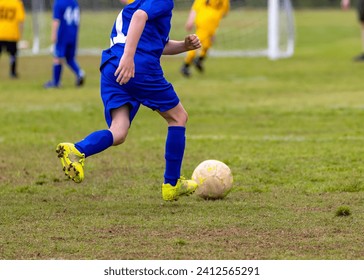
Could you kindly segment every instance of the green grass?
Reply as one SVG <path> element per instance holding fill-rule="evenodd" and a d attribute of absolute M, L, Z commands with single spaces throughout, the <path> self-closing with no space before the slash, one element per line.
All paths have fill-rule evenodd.
<path fill-rule="evenodd" d="M 50 78 L 51 57 L 21 57 L 19 64 L 20 80 L 10 80 L 7 76 L 7 57 L 2 55 L 0 66 L 0 259 L 306 259 L 363 259 L 364 195 L 363 163 L 364 145 L 364 101 L 363 85 L 364 65 L 350 61 L 360 50 L 359 28 L 354 12 L 304 10 L 296 12 L 297 44 L 295 56 L 285 60 L 271 61 L 264 58 L 209 58 L 206 62 L 206 73 L 186 80 L 178 72 L 183 57 L 164 57 L 163 61 L 166 77 L 172 82 L 189 114 L 186 149 L 183 173 L 190 177 L 194 168 L 204 159 L 219 159 L 229 164 L 234 176 L 234 189 L 223 201 L 205 201 L 195 196 L 180 199 L 177 203 L 166 203 L 161 200 L 160 187 L 163 174 L 166 125 L 156 113 L 143 107 L 133 123 L 126 143 L 86 159 L 85 180 L 82 184 L 75 184 L 65 179 L 54 150 L 58 142 L 79 140 L 92 131 L 105 128 L 99 92 L 98 56 L 83 56 L 78 59 L 88 75 L 85 87 L 75 90 L 73 77 L 67 69 L 63 77 L 63 89 L 43 91 L 42 84 Z M 84 36 L 91 30 L 83 29 Z"/>

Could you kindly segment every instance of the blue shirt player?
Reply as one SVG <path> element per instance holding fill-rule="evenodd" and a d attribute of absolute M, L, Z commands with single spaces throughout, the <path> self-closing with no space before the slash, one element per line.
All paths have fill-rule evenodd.
<path fill-rule="evenodd" d="M 100 152 L 112 146 L 122 144 L 125 140 L 131 124 L 141 104 L 155 111 L 165 119 L 168 126 L 165 148 L 165 164 L 164 181 L 162 185 L 162 198 L 166 201 L 178 200 L 179 196 L 193 193 L 198 185 L 192 180 L 187 180 L 180 176 L 185 147 L 185 129 L 188 116 L 173 87 L 165 78 L 160 63 L 161 55 L 172 55 L 200 48 L 201 46 L 199 38 L 194 34 L 187 35 L 183 41 L 170 40 L 169 35 L 171 24 L 172 10 L 174 6 L 173 0 L 136 0 L 127 6 L 118 15 L 111 32 L 110 41 L 111 47 L 103 51 L 100 68 L 101 76 L 101 95 L 104 106 L 104 113 L 108 129 L 95 131 L 82 140 L 74 144 L 66 142 L 57 145 L 56 151 L 61 161 L 65 174 L 76 183 L 82 182 L 84 178 L 84 164 L 85 158 Z"/>
<path fill-rule="evenodd" d="M 83 86 L 85 78 L 84 71 L 79 66 L 76 60 L 76 56 L 78 40 L 78 35 L 80 20 L 80 9 L 77 0 L 55 0 L 53 8 L 53 16 L 51 40 L 54 47 L 53 70 L 53 77 L 51 81 L 47 82 L 44 86 L 46 88 L 56 88 L 60 86 L 62 70 L 62 65 L 65 61 L 70 68 L 74 73 L 76 77 L 76 86 Z"/>

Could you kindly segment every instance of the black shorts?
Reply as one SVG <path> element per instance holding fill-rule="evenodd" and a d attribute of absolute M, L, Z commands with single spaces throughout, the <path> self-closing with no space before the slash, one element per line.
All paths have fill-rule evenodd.
<path fill-rule="evenodd" d="M 358 20 L 363 23 L 364 23 L 364 0 L 359 0 L 358 3 L 357 7 L 358 15 Z"/>
<path fill-rule="evenodd" d="M 0 41 L 0 55 L 1 53 L 3 48 L 7 50 L 6 51 L 11 55 L 14 56 L 17 54 L 17 42 L 9 41 Z"/>

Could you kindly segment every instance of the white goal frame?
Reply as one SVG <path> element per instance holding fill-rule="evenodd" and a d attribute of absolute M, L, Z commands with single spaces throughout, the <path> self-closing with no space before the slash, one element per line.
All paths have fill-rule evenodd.
<path fill-rule="evenodd" d="M 267 0 L 267 19 L 266 34 L 261 37 L 264 41 L 266 36 L 266 42 L 260 46 L 249 50 L 245 49 L 222 49 L 214 49 L 214 46 L 210 51 L 211 56 L 234 57 L 267 57 L 273 60 L 290 57 L 293 56 L 295 47 L 295 32 L 294 11 L 290 0 Z M 33 33 L 32 44 L 32 54 L 40 54 L 45 52 L 49 53 L 49 49 L 45 50 L 44 41 L 48 41 L 44 38 L 50 34 L 44 34 L 45 18 L 44 19 L 45 5 L 45 0 L 31 0 Z M 94 49 L 83 49 L 78 53 L 95 53 Z"/>
<path fill-rule="evenodd" d="M 271 59 L 275 59 L 292 56 L 294 52 L 295 40 L 294 19 L 293 14 L 293 10 L 292 5 L 290 0 L 283 0 L 281 3 L 280 0 L 268 0 L 268 49 L 267 56 Z M 286 12 L 286 16 L 285 20 L 287 21 L 285 24 L 287 36 L 285 49 L 281 49 L 281 41 L 280 26 L 282 23 L 279 14 L 280 5 L 283 5 Z"/>
<path fill-rule="evenodd" d="M 293 56 L 295 47 L 295 25 L 293 8 L 290 0 L 267 0 L 267 16 L 266 37 L 266 45 L 249 49 L 239 49 L 239 48 L 227 50 L 216 49 L 212 48 L 210 52 L 211 56 L 226 57 L 267 57 L 273 60 L 290 57 Z"/>
<path fill-rule="evenodd" d="M 44 0 L 32 0 L 31 2 L 32 14 L 33 38 L 32 49 L 32 53 L 34 54 L 38 54 L 40 53 L 40 49 L 42 30 L 42 24 L 44 24 L 43 20 L 42 19 L 42 14 L 44 13 L 45 9 L 45 4 Z"/>

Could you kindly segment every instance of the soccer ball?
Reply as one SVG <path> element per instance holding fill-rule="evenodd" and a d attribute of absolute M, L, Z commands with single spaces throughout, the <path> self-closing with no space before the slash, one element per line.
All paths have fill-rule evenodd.
<path fill-rule="evenodd" d="M 200 163 L 195 169 L 192 175 L 192 179 L 199 185 L 195 193 L 200 197 L 207 199 L 221 199 L 225 197 L 230 191 L 232 187 L 233 182 L 233 178 L 232 173 L 229 167 L 224 163 L 220 161 L 216 160 L 207 160 Z"/>

